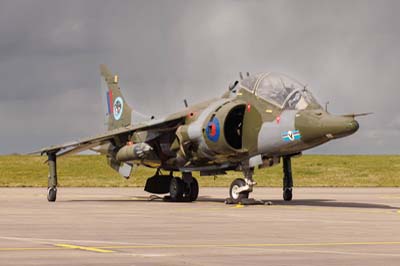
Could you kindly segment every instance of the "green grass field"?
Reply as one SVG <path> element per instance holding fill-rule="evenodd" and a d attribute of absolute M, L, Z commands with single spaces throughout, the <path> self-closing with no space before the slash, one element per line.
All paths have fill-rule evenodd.
<path fill-rule="evenodd" d="M 299 158 L 292 159 L 295 186 L 308 187 L 316 186 L 321 187 L 400 187 L 400 156 L 334 155 L 305 155 Z M 133 173 L 129 180 L 123 179 L 107 165 L 105 157 L 92 155 L 80 155 L 58 159 L 58 168 L 59 185 L 65 187 L 130 187 L 143 186 L 148 176 L 153 175 L 155 170 L 143 167 L 139 167 L 137 171 Z M 44 162 L 46 158 L 35 156 L 0 156 L 0 187 L 47 187 L 47 166 Z M 281 186 L 282 180 L 282 164 L 256 171 L 255 178 L 259 186 Z M 194 173 L 199 180 L 200 186 L 228 186 L 233 179 L 241 176 L 241 172 L 229 172 L 229 175 L 214 177 L 198 177 L 198 173 Z"/>

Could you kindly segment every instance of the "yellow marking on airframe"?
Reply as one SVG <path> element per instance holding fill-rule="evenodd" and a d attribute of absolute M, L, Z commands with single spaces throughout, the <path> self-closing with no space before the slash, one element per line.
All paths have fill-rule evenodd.
<path fill-rule="evenodd" d="M 245 206 L 243 205 L 239 203 L 240 204 L 235 205 L 235 208 L 242 208 Z"/>
<path fill-rule="evenodd" d="M 77 249 L 81 250 L 97 252 L 102 253 L 112 253 L 115 251 L 109 250 L 93 247 L 81 246 L 66 244 L 55 244 L 55 246 L 70 249 Z"/>

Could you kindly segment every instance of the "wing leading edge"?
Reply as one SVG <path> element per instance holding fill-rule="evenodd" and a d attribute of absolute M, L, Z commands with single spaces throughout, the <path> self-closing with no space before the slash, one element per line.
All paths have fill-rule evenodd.
<path fill-rule="evenodd" d="M 137 125 L 133 125 L 112 130 L 100 135 L 86 138 L 79 140 L 58 145 L 49 146 L 42 149 L 39 151 L 31 153 L 34 154 L 54 154 L 58 157 L 62 156 L 75 154 L 83 151 L 88 150 L 100 145 L 104 144 L 117 138 L 118 139 L 125 136 L 131 135 L 136 132 L 145 131 L 157 131 L 162 132 L 162 131 L 175 129 L 177 126 L 185 117 L 184 115 L 180 116 L 176 116 L 166 119 L 153 120 L 146 123 L 142 123 Z"/>

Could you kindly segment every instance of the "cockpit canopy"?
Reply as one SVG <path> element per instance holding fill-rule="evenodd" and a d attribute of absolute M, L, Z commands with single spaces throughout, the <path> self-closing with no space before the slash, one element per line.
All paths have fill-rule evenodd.
<path fill-rule="evenodd" d="M 277 106 L 282 109 L 288 109 L 303 110 L 310 106 L 312 108 L 321 108 L 321 107 L 306 87 L 306 86 L 295 80 L 283 74 L 273 73 L 260 73 L 262 74 L 253 75 L 246 78 L 241 81 L 241 87 L 253 93 L 260 98 L 265 100 Z"/>

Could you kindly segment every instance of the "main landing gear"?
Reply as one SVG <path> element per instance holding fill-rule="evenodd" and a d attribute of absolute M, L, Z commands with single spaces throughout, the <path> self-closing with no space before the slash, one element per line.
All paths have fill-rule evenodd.
<path fill-rule="evenodd" d="M 155 175 L 147 179 L 145 187 L 145 191 L 151 193 L 160 194 L 164 194 L 168 193 L 170 194 L 163 199 L 175 202 L 191 202 L 196 200 L 198 196 L 199 190 L 199 186 L 197 180 L 193 177 L 191 172 L 186 172 L 182 173 L 182 178 L 174 177 L 172 171 L 167 175 L 162 175 L 160 169 L 158 169 Z"/>
<path fill-rule="evenodd" d="M 183 173 L 182 175 L 182 179 L 178 177 L 173 177 L 171 180 L 169 188 L 170 196 L 171 201 L 179 202 L 182 201 L 191 202 L 196 200 L 198 196 L 199 191 L 199 187 L 197 179 L 193 177 L 191 173 Z"/>

